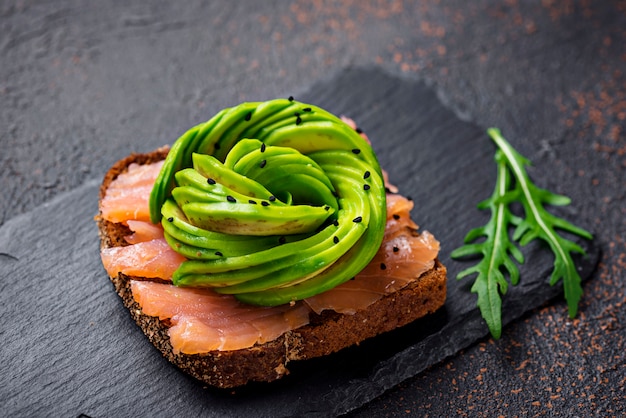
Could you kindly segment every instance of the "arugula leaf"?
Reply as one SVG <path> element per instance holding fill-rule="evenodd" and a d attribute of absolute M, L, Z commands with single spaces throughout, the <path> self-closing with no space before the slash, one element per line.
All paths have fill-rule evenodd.
<path fill-rule="evenodd" d="M 592 235 L 587 231 L 551 214 L 544 208 L 544 204 L 559 206 L 567 205 L 571 202 L 569 198 L 538 187 L 530 180 L 525 168 L 530 162 L 513 148 L 502 136 L 498 129 L 491 128 L 486 131 L 499 148 L 506 159 L 507 164 L 516 180 L 516 188 L 519 192 L 519 200 L 523 205 L 526 218 L 519 224 L 514 234 L 514 239 L 519 241 L 521 245 L 525 245 L 537 238 L 541 239 L 547 242 L 555 256 L 554 266 L 549 285 L 554 285 L 563 278 L 564 291 L 570 318 L 574 318 L 577 314 L 578 304 L 582 294 L 581 279 L 571 256 L 572 251 L 585 255 L 584 250 L 577 244 L 559 235 L 555 229 L 560 229 L 580 236 L 587 239 L 593 239 Z"/>
<path fill-rule="evenodd" d="M 501 299 L 500 294 L 504 295 L 509 287 L 502 271 L 502 266 L 507 270 L 512 284 L 517 284 L 519 277 L 519 271 L 516 264 L 510 260 L 509 254 L 513 256 L 519 263 L 523 263 L 524 258 L 521 252 L 509 239 L 508 224 L 519 225 L 522 219 L 513 215 L 508 208 L 508 203 L 514 196 L 509 192 L 510 176 L 504 160 L 498 162 L 498 175 L 495 189 L 491 197 L 478 205 L 478 209 L 491 209 L 491 217 L 488 223 L 484 226 L 476 228 L 470 231 L 465 238 L 465 245 L 453 251 L 450 257 L 459 258 L 480 254 L 484 256 L 478 264 L 462 271 L 457 276 L 457 280 L 477 272 L 476 279 L 470 291 L 478 295 L 478 305 L 492 335 L 496 339 L 500 338 L 502 326 L 501 319 Z M 471 243 L 482 237 L 486 237 L 484 241 L 476 243 Z"/>
<path fill-rule="evenodd" d="M 459 280 L 476 273 L 475 282 L 470 290 L 478 296 L 477 305 L 494 339 L 500 338 L 502 328 L 501 315 L 502 295 L 506 294 L 509 285 L 503 271 L 507 272 L 511 284 L 516 285 L 519 281 L 520 276 L 518 267 L 511 258 L 523 265 L 524 257 L 515 242 L 523 246 L 536 239 L 541 239 L 547 242 L 555 256 L 550 285 L 554 285 L 562 279 L 570 318 L 575 317 L 582 293 L 581 280 L 571 255 L 572 252 L 586 254 L 580 246 L 558 234 L 557 229 L 569 232 L 591 240 L 593 236 L 587 231 L 551 214 L 545 209 L 544 205 L 561 206 L 571 204 L 569 198 L 538 187 L 531 181 L 525 167 L 530 165 L 530 161 L 517 152 L 502 136 L 497 128 L 489 128 L 487 133 L 498 147 L 495 157 L 497 164 L 497 175 L 496 186 L 491 197 L 478 205 L 479 209 L 491 211 L 491 218 L 486 225 L 471 230 L 464 239 L 464 245 L 450 253 L 452 258 L 482 255 L 482 259 L 474 266 L 461 271 L 457 276 Z M 525 219 L 512 214 L 508 205 L 517 201 L 524 207 Z M 512 241 L 508 230 L 515 226 Z M 476 242 L 480 237 L 485 240 Z"/>

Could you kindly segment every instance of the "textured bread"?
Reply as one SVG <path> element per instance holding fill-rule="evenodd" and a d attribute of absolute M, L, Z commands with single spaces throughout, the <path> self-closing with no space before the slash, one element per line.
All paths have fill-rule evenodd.
<path fill-rule="evenodd" d="M 133 298 L 130 288 L 130 279 L 136 279 L 120 273 L 111 279 L 117 292 L 133 318 L 154 346 L 158 348 L 169 361 L 201 381 L 220 388 L 230 388 L 243 385 L 251 381 L 266 382 L 278 379 L 287 373 L 287 364 L 291 361 L 304 360 L 327 355 L 407 324 L 437 310 L 444 304 L 446 296 L 446 268 L 436 259 L 435 266 L 401 290 L 384 297 L 368 307 L 352 315 L 340 314 L 333 311 L 325 311 L 320 315 L 311 312 L 309 324 L 284 334 L 273 341 L 244 349 L 229 351 L 215 351 L 203 354 L 173 354 L 168 334 L 168 322 L 144 314 Z M 100 189 L 100 200 L 105 196 L 108 185 L 132 163 L 147 164 L 164 159 L 169 148 L 162 148 L 147 154 L 133 154 L 118 162 L 107 172 Z M 126 226 L 105 221 L 98 215 L 96 219 L 98 225 L 102 248 L 127 245 L 123 237 L 130 233 Z"/>

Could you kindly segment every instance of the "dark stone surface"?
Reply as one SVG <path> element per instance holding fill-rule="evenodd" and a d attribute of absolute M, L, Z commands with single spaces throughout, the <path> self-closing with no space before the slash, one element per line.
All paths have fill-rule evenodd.
<path fill-rule="evenodd" d="M 452 244 L 459 242 L 466 225 L 476 225 L 483 220 L 478 212 L 459 202 L 478 202 L 494 182 L 493 148 L 481 129 L 458 118 L 441 104 L 433 91 L 422 83 L 390 76 L 375 69 L 349 69 L 316 84 L 301 95 L 303 101 L 315 103 L 337 114 L 349 114 L 365 122 L 360 126 L 370 133 L 382 165 L 417 205 L 413 215 L 438 236 L 442 243 L 441 260 L 449 269 L 448 297 L 444 308 L 434 316 L 332 357 L 294 365 L 290 376 L 275 385 L 252 385 L 232 393 L 208 390 L 180 374 L 172 375 L 172 366 L 154 360 L 139 329 L 130 325 L 133 338 L 106 319 L 120 302 L 112 302 L 104 309 L 93 297 L 109 299 L 112 292 L 98 258 L 98 239 L 92 219 L 97 210 L 97 182 L 91 181 L 30 212 L 10 220 L 0 230 L 1 250 L 12 258 L 0 266 L 4 277 L 23 275 L 26 279 L 7 282 L 2 294 L 3 306 L 18 305 L 11 312 L 27 312 L 14 321 L 19 329 L 31 329 L 36 333 L 8 335 L 4 342 L 8 352 L 29 353 L 36 362 L 25 364 L 20 356 L 3 358 L 2 369 L 10 371 L 5 395 L 13 413 L 31 412 L 37 415 L 45 411 L 60 415 L 84 412 L 94 417 L 108 414 L 139 415 L 148 405 L 168 416 L 180 412 L 187 416 L 201 413 L 205 408 L 218 415 L 240 416 L 255 411 L 255 416 L 332 416 L 354 410 L 398 384 L 486 336 L 486 329 L 466 284 L 453 280 L 463 263 L 453 263 L 448 256 Z M 551 270 L 551 258 L 540 245 L 527 248 L 523 282 L 508 293 L 503 307 L 505 324 L 560 294 L 561 289 L 545 284 Z M 588 250 L 588 258 L 577 260 L 584 278 L 596 269 L 599 249 L 582 242 Z M 152 389 L 133 405 L 120 404 L 120 398 L 136 392 L 148 380 Z M 94 404 L 93 400 L 82 410 L 76 408 L 88 399 L 88 390 L 95 389 L 106 401 Z M 159 395 L 173 386 L 179 387 L 179 405 Z M 122 324 L 127 313 L 121 308 L 113 315 Z M 89 321 L 90 327 L 60 325 Z M 106 356 L 93 357 L 93 350 L 106 350 Z M 39 375 L 43 364 L 47 364 L 45 376 Z M 42 395 L 52 403 L 40 404 Z M 70 374 L 71 363 L 78 365 Z"/>
<path fill-rule="evenodd" d="M 595 233 L 594 245 L 601 253 L 600 265 L 586 284 L 579 317 L 568 321 L 565 304 L 558 298 L 507 326 L 499 342 L 486 337 L 484 328 L 465 327 L 455 338 L 476 341 L 456 355 L 443 349 L 424 373 L 415 363 L 396 362 L 420 342 L 398 336 L 399 351 L 383 353 L 363 371 L 343 370 L 329 377 L 334 383 L 350 373 L 362 373 L 354 379 L 380 392 L 411 377 L 351 414 L 356 416 L 535 415 L 619 416 L 625 409 L 625 343 L 626 170 L 624 128 L 626 113 L 625 2 L 528 1 L 374 2 L 186 2 L 184 6 L 167 2 L 121 6 L 110 0 L 87 6 L 78 1 L 38 2 L 11 1 L 0 4 L 0 179 L 0 239 L 0 270 L 2 274 L 2 380 L 1 402 L 17 415 L 43 415 L 57 411 L 106 417 L 110 411 L 132 413 L 141 399 L 159 399 L 163 414 L 194 406 L 197 415 L 250 414 L 263 397 L 244 392 L 248 404 L 231 400 L 209 404 L 203 391 L 160 358 L 126 316 L 98 265 L 91 213 L 95 213 L 95 188 L 110 164 L 133 151 L 147 151 L 174 140 L 181 132 L 227 105 L 292 94 L 355 117 L 375 141 L 381 158 L 402 190 L 445 205 L 439 213 L 416 208 L 414 214 L 420 224 L 443 238 L 443 257 L 459 244 L 470 223 L 483 220 L 473 206 L 492 190 L 491 145 L 481 137 L 482 127 L 498 126 L 512 143 L 536 164 L 531 173 L 543 187 L 574 197 L 573 205 L 558 212 Z M 362 404 L 361 386 L 346 386 L 338 393 L 327 387 L 331 411 L 341 412 Z M 518 306 L 514 291 L 525 292 L 522 286 L 511 290 L 509 320 L 553 295 L 546 284 L 530 306 Z M 467 124 L 449 113 L 439 114 L 432 91 Z M 329 89 L 338 79 L 359 83 Z M 539 259 L 532 267 L 548 268 L 550 260 Z M 451 277 L 463 266 L 450 261 Z M 381 115 L 392 115 L 394 135 L 389 135 L 389 120 Z M 445 328 L 452 314 L 434 323 Z M 445 152 L 460 137 L 468 140 Z M 542 269 L 531 283 L 548 273 Z M 384 100 L 404 96 L 404 102 Z M 402 90 L 408 85 L 420 94 Z"/>

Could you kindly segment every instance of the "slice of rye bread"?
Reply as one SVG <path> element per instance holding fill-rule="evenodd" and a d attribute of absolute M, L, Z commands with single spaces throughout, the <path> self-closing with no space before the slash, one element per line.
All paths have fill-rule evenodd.
<path fill-rule="evenodd" d="M 286 367 L 290 361 L 304 360 L 327 355 L 407 324 L 437 310 L 444 304 L 446 296 L 446 268 L 437 259 L 433 268 L 423 274 L 404 288 L 386 296 L 366 308 L 352 315 L 326 311 L 319 315 L 311 312 L 309 324 L 284 334 L 275 340 L 249 348 L 230 351 L 214 351 L 202 354 L 173 354 L 168 334 L 168 320 L 162 321 L 156 317 L 145 315 L 133 298 L 130 288 L 130 279 L 147 280 L 128 276 L 121 273 L 111 279 L 117 292 L 133 318 L 151 342 L 173 364 L 204 383 L 221 388 L 231 388 L 244 385 L 249 382 L 269 382 L 280 378 L 289 372 Z M 100 200 L 104 197 L 108 186 L 118 175 L 126 171 L 130 163 L 147 164 L 164 159 L 169 149 L 164 147 L 147 154 L 133 154 L 117 162 L 106 174 L 100 189 Z M 123 238 L 131 233 L 126 226 L 103 220 L 99 214 L 96 216 L 102 248 L 127 245 Z"/>

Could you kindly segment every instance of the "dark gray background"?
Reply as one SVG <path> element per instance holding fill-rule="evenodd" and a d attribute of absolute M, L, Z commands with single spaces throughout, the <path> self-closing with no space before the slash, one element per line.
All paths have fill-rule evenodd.
<path fill-rule="evenodd" d="M 594 243 L 602 250 L 601 263 L 586 285 L 579 318 L 568 321 L 565 305 L 559 298 L 508 326 L 499 342 L 486 338 L 401 384 L 352 414 L 359 415 L 536 415 L 617 415 L 625 410 L 624 277 L 626 250 L 626 146 L 624 135 L 626 100 L 625 2 L 476 1 L 368 2 L 234 2 L 136 3 L 130 7 L 109 0 L 84 6 L 83 2 L 1 2 L 0 6 L 0 197 L 1 251 L 8 254 L 13 242 L 32 242 L 32 249 L 67 255 L 67 248 L 89 247 L 92 243 L 61 228 L 65 199 L 84 206 L 80 213 L 87 213 L 97 183 L 111 163 L 133 151 L 147 151 L 172 141 L 187 128 L 211 116 L 218 109 L 244 101 L 291 95 L 329 101 L 328 96 L 316 97 L 315 86 L 327 86 L 351 68 L 364 68 L 373 74 L 387 73 L 395 84 L 423 82 L 476 133 L 483 127 L 497 126 L 535 166 L 532 173 L 547 188 L 574 197 L 573 207 L 562 212 L 597 235 Z M 99 327 L 83 318 L 55 325 L 48 317 L 63 317 L 68 308 L 54 308 L 54 297 L 36 299 L 3 299 L 2 335 L 16 344 L 3 347 L 3 361 L 16 361 L 32 374 L 2 376 L 24 384 L 35 378 L 46 387 L 60 384 L 58 374 L 46 374 L 46 361 L 8 335 L 31 335 L 23 341 L 39 341 L 58 328 Z M 11 255 L 1 255 L 3 291 L 20 288 L 15 281 L 28 281 L 24 287 L 36 296 L 63 286 L 19 272 Z M 384 135 L 384 126 L 375 117 L 376 85 L 360 84 L 352 99 L 366 97 L 373 110 L 364 105 L 354 117 L 367 117 L 360 123 L 373 137 Z M 456 187 L 409 165 L 406 155 L 394 175 L 404 189 L 419 190 L 421 178 L 434 179 L 429 191 Z M 95 405 L 85 396 L 74 412 L 106 411 L 106 402 L 95 395 L 101 384 L 80 381 L 69 360 L 57 365 L 102 403 Z M 118 315 L 98 266 L 83 275 L 100 289 L 90 301 Z M 37 235 L 22 234 L 34 225 L 45 231 L 49 209 L 54 209 L 59 251 L 38 242 Z M 37 312 L 46 327 L 14 330 L 10 317 Z M 0 400 L 15 410 L 26 413 L 24 402 L 10 385 Z M 64 264 L 34 257 L 44 265 L 62 270 L 82 264 L 69 253 Z M 71 219 L 88 238 L 93 232 L 89 218 Z M 77 352 L 86 355 L 105 348 L 75 341 Z M 417 212 L 418 222 L 430 230 L 438 218 Z M 68 347 L 51 344 L 49 359 L 62 358 Z M 120 338 L 137 333 L 119 316 Z M 383 157 L 393 164 L 396 151 L 380 145 Z M 405 122 L 415 109 L 409 103 L 398 110 Z M 474 211 L 475 202 L 457 201 L 459 210 Z M 175 395 L 152 392 L 148 386 L 141 392 L 171 400 Z M 486 145 L 475 152 L 487 157 L 492 150 Z M 461 240 L 466 228 L 451 231 Z M 445 252 L 458 244 L 445 242 Z M 43 405 L 60 401 L 46 398 Z"/>

